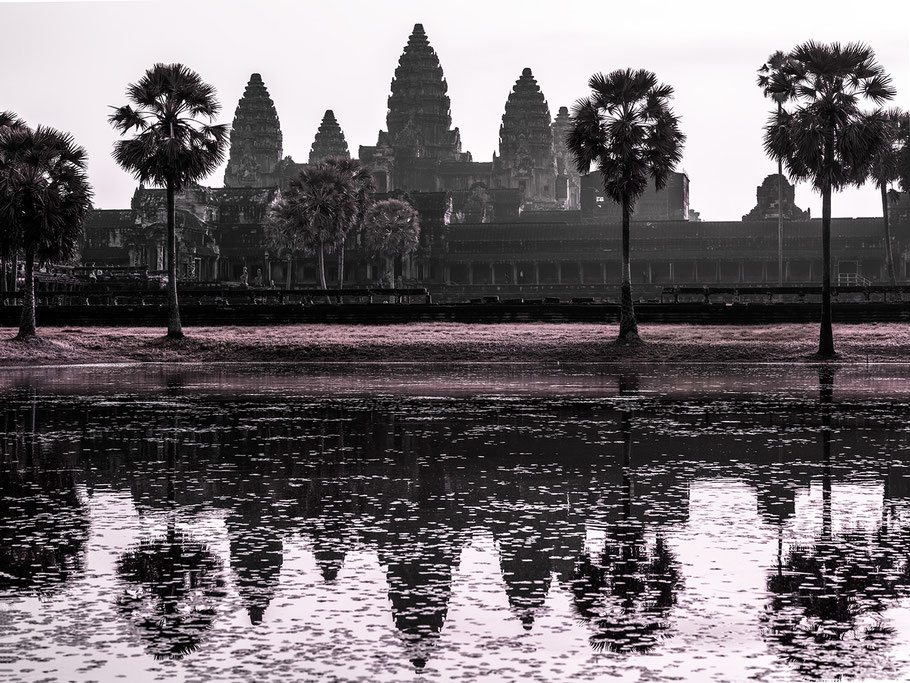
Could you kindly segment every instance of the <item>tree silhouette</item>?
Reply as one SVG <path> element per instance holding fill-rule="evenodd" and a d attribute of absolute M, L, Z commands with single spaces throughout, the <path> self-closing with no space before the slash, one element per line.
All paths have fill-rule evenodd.
<path fill-rule="evenodd" d="M 17 340 L 29 340 L 36 337 L 34 272 L 38 264 L 71 259 L 75 252 L 84 222 L 91 208 L 92 192 L 86 175 L 87 155 L 84 149 L 76 144 L 70 135 L 42 125 L 33 130 L 21 123 L 17 125 L 4 114 L 8 125 L 0 126 L 0 224 L 4 229 L 0 241 L 7 251 L 23 251 L 25 258 L 25 277 L 22 315 Z"/>
<path fill-rule="evenodd" d="M 681 160 L 685 137 L 679 128 L 678 119 L 669 106 L 673 93 L 672 86 L 659 83 L 655 74 L 646 70 L 625 69 L 592 76 L 588 82 L 593 94 L 576 102 L 572 112 L 572 125 L 565 143 L 574 156 L 579 173 L 587 175 L 594 164 L 602 176 L 604 191 L 610 199 L 622 206 L 622 274 L 619 340 L 625 342 L 637 341 L 639 337 L 631 293 L 630 222 L 637 201 L 646 190 L 650 177 L 659 191 L 664 187 L 670 174 Z"/>
<path fill-rule="evenodd" d="M 831 303 L 831 194 L 851 184 L 859 185 L 867 178 L 874 157 L 887 140 L 887 126 L 884 114 L 879 109 L 868 114 L 860 106 L 867 101 L 879 106 L 895 95 L 890 77 L 876 61 L 872 49 L 860 43 L 826 44 L 809 41 L 793 49 L 780 69 L 772 73 L 765 91 L 773 97 L 786 97 L 770 118 L 765 128 L 764 146 L 768 155 L 784 163 L 793 179 L 809 181 L 822 196 L 822 258 L 823 262 L 822 305 L 818 356 L 834 357 Z"/>
<path fill-rule="evenodd" d="M 391 284 L 394 280 L 394 258 L 407 256 L 416 249 L 419 243 L 420 227 L 417 211 L 408 203 L 394 198 L 374 203 L 366 214 L 364 241 L 367 248 L 382 259 L 384 266 L 384 277 Z"/>
<path fill-rule="evenodd" d="M 168 299 L 169 315 L 167 337 L 183 338 L 177 291 L 177 246 L 175 212 L 175 194 L 198 182 L 216 170 L 224 159 L 228 144 L 228 129 L 227 125 L 211 123 L 220 110 L 214 87 L 204 82 L 198 74 L 182 64 L 157 63 L 136 83 L 126 87 L 129 104 L 116 108 L 109 118 L 111 124 L 122 136 L 135 130 L 135 138 L 117 141 L 112 155 L 119 165 L 133 174 L 139 182 L 165 188 L 167 198 L 168 266 Z"/>

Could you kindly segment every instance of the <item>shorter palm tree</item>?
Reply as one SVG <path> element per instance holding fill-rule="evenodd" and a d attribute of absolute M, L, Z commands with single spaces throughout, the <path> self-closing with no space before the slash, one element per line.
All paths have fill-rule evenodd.
<path fill-rule="evenodd" d="M 886 140 L 873 159 L 869 175 L 880 192 L 882 205 L 886 264 L 891 285 L 896 287 L 897 283 L 890 226 L 890 203 L 897 200 L 899 194 L 890 187 L 900 180 L 900 160 L 910 138 L 910 123 L 907 118 L 907 114 L 897 108 L 890 108 L 884 115 L 886 126 Z"/>
<path fill-rule="evenodd" d="M 302 208 L 302 203 L 289 201 L 279 192 L 272 201 L 267 212 L 265 224 L 265 234 L 267 243 L 279 257 L 283 257 L 286 261 L 286 278 L 285 289 L 291 289 L 295 257 L 301 254 L 307 253 L 305 234 L 309 224 L 307 217 L 300 215 Z"/>
<path fill-rule="evenodd" d="M 349 187 L 353 195 L 353 203 L 346 200 L 344 208 L 340 213 L 336 234 L 336 245 L 338 264 L 338 289 L 342 289 L 344 278 L 344 267 L 345 245 L 348 236 L 352 233 L 362 229 L 366 213 L 372 201 L 372 197 L 375 190 L 375 184 L 371 169 L 363 165 L 359 160 L 343 157 L 330 157 L 323 160 L 323 164 L 334 169 Z"/>
<path fill-rule="evenodd" d="M 639 340 L 631 292 L 630 237 L 630 222 L 636 203 L 652 179 L 658 191 L 665 186 L 670 174 L 681 160 L 685 135 L 680 131 L 678 119 L 668 104 L 674 93 L 671 86 L 659 83 L 655 74 L 646 70 L 625 69 L 592 76 L 588 82 L 593 94 L 577 101 L 573 108 L 572 125 L 565 142 L 574 156 L 579 173 L 587 175 L 594 164 L 601 174 L 606 195 L 622 207 L 622 273 L 619 341 L 632 342 Z"/>
<path fill-rule="evenodd" d="M 214 87 L 204 82 L 198 74 L 182 64 L 165 64 L 157 63 L 138 82 L 127 87 L 127 95 L 131 103 L 117 108 L 108 120 L 119 133 L 126 134 L 135 131 L 135 137 L 115 143 L 113 156 L 119 165 L 131 173 L 141 183 L 166 188 L 168 239 L 168 338 L 183 338 L 177 292 L 177 245 L 175 211 L 175 194 L 206 177 L 216 170 L 224 159 L 228 144 L 228 129 L 227 125 L 211 123 L 220 110 Z"/>
<path fill-rule="evenodd" d="M 404 257 L 416 250 L 419 242 L 420 228 L 417 211 L 408 203 L 397 199 L 389 199 L 373 204 L 367 212 L 364 223 L 364 240 L 366 248 L 381 258 L 383 263 L 384 278 L 391 283 L 395 280 L 393 266 L 395 257 Z"/>
<path fill-rule="evenodd" d="M 0 225 L 4 226 L 4 243 L 14 251 L 23 251 L 25 258 L 25 279 L 22 316 L 17 340 L 27 340 L 36 338 L 34 273 L 38 264 L 70 259 L 74 255 L 85 220 L 91 209 L 92 191 L 86 175 L 87 156 L 85 150 L 76 144 L 70 135 L 42 125 L 33 130 L 24 125 L 0 127 Z"/>

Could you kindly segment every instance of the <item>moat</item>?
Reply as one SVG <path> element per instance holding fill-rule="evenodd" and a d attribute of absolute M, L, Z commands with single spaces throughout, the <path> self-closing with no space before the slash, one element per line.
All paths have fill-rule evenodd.
<path fill-rule="evenodd" d="M 822 678 L 905 680 L 910 676 L 910 365 L 809 366 L 454 364 L 448 366 L 393 364 L 197 366 L 149 364 L 0 369 L 0 677 L 4 680 L 377 680 L 806 680 Z"/>

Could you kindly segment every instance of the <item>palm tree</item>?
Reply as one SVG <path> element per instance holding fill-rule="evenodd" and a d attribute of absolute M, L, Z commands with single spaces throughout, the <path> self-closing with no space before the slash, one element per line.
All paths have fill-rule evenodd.
<path fill-rule="evenodd" d="M 832 192 L 851 184 L 861 184 L 867 176 L 876 153 L 886 141 L 887 122 L 880 109 L 869 114 L 859 106 L 867 100 L 878 106 L 895 96 L 890 77 L 876 61 L 874 51 L 861 43 L 825 44 L 810 41 L 793 49 L 779 71 L 772 74 L 767 88 L 771 96 L 792 92 L 793 96 L 773 112 L 765 128 L 764 148 L 770 157 L 783 161 L 793 179 L 810 181 L 822 195 L 822 246 L 823 270 L 821 322 L 818 356 L 834 357 L 831 304 L 830 237 Z"/>
<path fill-rule="evenodd" d="M 204 82 L 197 73 L 183 65 L 156 63 L 138 82 L 127 87 L 127 96 L 131 103 L 115 109 L 109 121 L 120 134 L 137 131 L 132 139 L 118 141 L 114 147 L 113 157 L 121 167 L 133 174 L 140 183 L 165 187 L 167 195 L 168 258 L 168 338 L 178 339 L 183 337 L 177 293 L 177 246 L 175 220 L 175 194 L 191 184 L 200 181 L 217 169 L 224 159 L 228 143 L 228 129 L 227 125 L 211 123 L 221 108 L 214 87 Z"/>
<path fill-rule="evenodd" d="M 291 290 L 294 258 L 297 254 L 306 252 L 304 235 L 309 223 L 308 217 L 300 214 L 303 208 L 303 203 L 289 200 L 285 196 L 278 192 L 270 205 L 266 216 L 265 227 L 266 239 L 271 248 L 275 250 L 277 254 L 284 256 L 287 262 L 285 288 Z"/>
<path fill-rule="evenodd" d="M 24 125 L 0 127 L 0 225 L 6 226 L 4 241 L 15 251 L 21 250 L 25 257 L 25 284 L 22 313 L 17 340 L 36 339 L 34 276 L 36 263 L 70 259 L 73 255 L 86 218 L 91 208 L 92 191 L 86 176 L 87 156 L 85 150 L 76 144 L 70 135 L 42 125 L 33 130 Z"/>
<path fill-rule="evenodd" d="M 11 225 L 0 223 L 0 291 L 7 291 L 7 263 L 11 258 L 13 276 L 11 286 L 12 291 L 16 290 L 17 251 L 14 247 L 13 232 Z M 0 111 L 0 129 L 11 127 L 20 127 L 26 124 L 12 111 Z M 5 162 L 0 156 L 0 165 Z"/>
<path fill-rule="evenodd" d="M 685 135 L 679 130 L 678 117 L 670 110 L 669 101 L 673 95 L 673 87 L 660 83 L 651 71 L 626 69 L 613 71 L 606 75 L 598 73 L 590 77 L 591 96 L 578 100 L 572 110 L 572 126 L 565 140 L 581 174 L 588 174 L 595 163 L 602 176 L 604 190 L 608 197 L 622 206 L 622 278 L 619 341 L 632 342 L 639 340 L 631 293 L 630 238 L 630 223 L 636 202 L 647 188 L 650 176 L 658 190 L 664 187 L 670 174 L 681 160 Z"/>
<path fill-rule="evenodd" d="M 394 278 L 393 264 L 396 257 L 403 257 L 411 253 L 416 249 L 419 242 L 420 228 L 418 215 L 415 209 L 405 201 L 394 199 L 389 199 L 375 203 L 371 206 L 365 217 L 365 244 L 368 249 L 379 255 L 383 262 L 384 277 L 392 282 Z"/>
<path fill-rule="evenodd" d="M 889 187 L 900 179 L 900 159 L 910 136 L 910 125 L 904 112 L 897 108 L 893 108 L 884 113 L 887 124 L 887 142 L 879 149 L 872 163 L 870 176 L 881 194 L 886 255 L 886 263 L 891 284 L 895 288 L 897 284 L 890 227 L 889 203 L 898 199 L 898 193 Z"/>
<path fill-rule="evenodd" d="M 778 114 L 782 111 L 783 104 L 794 95 L 793 89 L 773 93 L 770 88 L 772 77 L 783 72 L 784 68 L 787 64 L 788 56 L 783 52 L 778 50 L 768 57 L 768 61 L 759 68 L 757 83 L 762 88 L 764 96 L 770 98 L 777 103 Z M 782 192 L 783 173 L 782 160 L 778 158 L 778 169 L 777 182 L 778 198 L 777 202 L 778 212 L 778 284 L 783 286 L 783 215 Z"/>
<path fill-rule="evenodd" d="M 362 229 L 365 216 L 372 201 L 372 196 L 375 191 L 375 184 L 371 169 L 361 164 L 360 160 L 343 157 L 328 157 L 322 163 L 329 167 L 334 169 L 351 185 L 354 196 L 354 202 L 345 206 L 349 210 L 354 209 L 351 214 L 340 218 L 337 228 L 337 238 L 340 242 L 336 245 L 338 261 L 338 289 L 343 289 L 344 271 L 345 241 L 350 232 Z"/>

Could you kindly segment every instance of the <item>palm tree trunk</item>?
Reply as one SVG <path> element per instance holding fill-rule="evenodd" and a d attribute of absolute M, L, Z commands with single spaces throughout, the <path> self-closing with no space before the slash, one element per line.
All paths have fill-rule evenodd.
<path fill-rule="evenodd" d="M 886 256 L 886 263 L 888 271 L 888 276 L 893 287 L 897 286 L 890 229 L 888 192 L 885 184 L 882 184 L 881 194 L 885 238 Z"/>
<path fill-rule="evenodd" d="M 822 306 L 818 355 L 824 357 L 831 357 L 835 355 L 833 336 L 831 294 L 831 187 L 828 183 L 823 191 L 822 224 L 823 277 L 822 286 Z"/>
<path fill-rule="evenodd" d="M 0 292 L 7 292 L 7 259 L 3 258 L 0 258 Z"/>
<path fill-rule="evenodd" d="M 339 290 L 343 289 L 344 275 L 344 241 L 343 238 L 338 248 L 338 288 Z"/>
<path fill-rule="evenodd" d="M 167 184 L 167 218 L 168 240 L 168 324 L 167 337 L 173 339 L 183 338 L 177 291 L 177 255 L 175 201 L 175 191 L 172 183 Z"/>
<path fill-rule="evenodd" d="M 286 289 L 290 290 L 292 286 L 293 260 L 292 256 L 288 254 L 287 261 L 286 284 Z"/>
<path fill-rule="evenodd" d="M 628 197 L 624 197 L 622 208 L 622 269 L 621 302 L 619 340 L 625 342 L 630 342 L 638 339 L 638 333 L 637 322 L 635 318 L 631 289 L 630 237 L 630 223 L 631 217 L 630 202 Z"/>
<path fill-rule="evenodd" d="M 19 332 L 16 338 L 20 340 L 25 340 L 36 336 L 35 298 L 34 281 L 34 251 L 28 250 L 25 255 L 25 279 L 23 295 L 23 305 L 20 323 Z"/>
<path fill-rule="evenodd" d="M 783 286 L 783 250 L 782 246 L 783 236 L 783 218 L 782 195 L 782 159 L 778 159 L 778 181 L 777 185 L 778 203 L 778 285 Z M 782 104 L 778 101 L 778 120 L 780 120 L 782 111 Z"/>
<path fill-rule="evenodd" d="M 320 240 L 318 250 L 318 272 L 320 288 L 326 291 L 327 287 L 325 273 L 324 244 L 323 240 Z"/>

